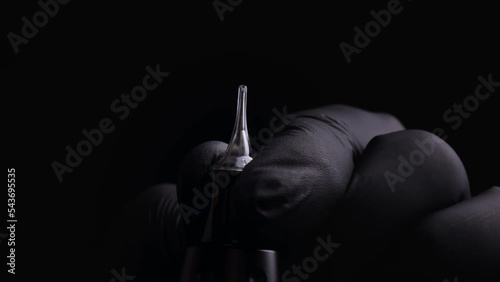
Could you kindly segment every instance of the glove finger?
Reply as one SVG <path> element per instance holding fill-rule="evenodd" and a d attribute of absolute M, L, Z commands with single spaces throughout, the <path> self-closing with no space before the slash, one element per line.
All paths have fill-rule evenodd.
<path fill-rule="evenodd" d="M 181 216 L 188 231 L 186 240 L 188 245 L 199 242 L 203 233 L 204 224 L 207 219 L 209 211 L 209 206 L 211 195 L 209 190 L 211 187 L 211 180 L 209 174 L 209 169 L 214 162 L 224 153 L 227 147 L 226 143 L 218 141 L 210 141 L 201 144 L 192 149 L 185 157 L 181 166 L 177 186 L 178 199 Z"/>
<path fill-rule="evenodd" d="M 346 106 L 330 106 L 298 113 L 281 132 L 277 133 L 274 139 L 260 151 L 254 159 L 244 170 L 238 179 L 234 188 L 237 208 L 241 221 L 241 235 L 248 237 L 248 241 L 258 241 L 262 244 L 277 248 L 290 245 L 304 237 L 306 230 L 311 232 L 325 224 L 329 211 L 339 202 L 347 188 L 354 166 L 354 161 L 361 153 L 368 140 L 379 134 L 403 129 L 402 125 L 393 117 L 386 114 L 372 113 Z"/>
<path fill-rule="evenodd" d="M 337 254 L 337 266 L 342 270 L 331 273 L 336 277 L 352 277 L 364 274 L 358 273 L 358 269 L 370 269 L 368 273 L 380 275 L 397 272 L 399 268 L 392 267 L 393 259 L 387 252 L 410 234 L 416 223 L 428 214 L 453 205 L 470 197 L 468 178 L 462 163 L 452 148 L 442 140 L 428 132 L 417 130 L 406 130 L 378 136 L 371 140 L 356 164 L 349 186 L 342 201 L 334 210 L 328 233 L 342 246 L 342 255 Z M 408 267 L 406 260 L 403 266 Z"/>
<path fill-rule="evenodd" d="M 466 201 L 429 215 L 418 225 L 417 232 L 420 238 L 420 249 L 427 257 L 435 259 L 435 264 L 448 268 L 448 272 L 462 277 L 462 275 L 489 278 L 493 277 L 500 278 L 498 267 L 500 263 L 500 221 L 500 187 L 492 187 L 492 188 Z"/>
<path fill-rule="evenodd" d="M 338 124 L 338 128 L 346 131 L 355 144 L 355 148 L 362 151 L 373 137 L 384 134 L 385 134 L 406 129 L 401 122 L 391 114 L 380 112 L 371 112 L 354 107 L 345 105 L 330 105 L 323 107 L 297 113 L 298 116 L 309 116 L 313 118 L 321 117 L 334 123 Z"/>
<path fill-rule="evenodd" d="M 387 238 L 396 234 L 404 227 L 427 214 L 444 208 L 470 197 L 469 183 L 465 169 L 461 161 L 453 149 L 445 142 L 434 135 L 425 131 L 417 130 L 406 130 L 376 137 L 369 144 L 358 162 L 344 200 L 340 206 L 337 216 L 342 223 L 336 229 L 350 240 L 361 240 Z"/>
<path fill-rule="evenodd" d="M 158 184 L 141 193 L 126 209 L 123 215 L 116 223 L 106 245 L 109 251 L 106 256 L 110 264 L 109 268 L 117 270 L 123 269 L 127 275 L 134 277 L 142 281 L 155 281 L 178 280 L 179 272 L 182 261 L 182 256 L 184 251 L 183 228 L 177 202 L 176 186 L 172 184 Z"/>

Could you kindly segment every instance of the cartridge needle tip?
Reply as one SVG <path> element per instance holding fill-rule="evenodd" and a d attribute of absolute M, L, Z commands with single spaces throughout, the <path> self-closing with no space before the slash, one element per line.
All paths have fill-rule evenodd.
<path fill-rule="evenodd" d="M 226 151 L 216 164 L 212 166 L 211 170 L 227 170 L 240 171 L 253 159 L 250 157 L 251 151 L 251 147 L 248 134 L 246 114 L 247 102 L 247 87 L 244 85 L 239 85 L 238 91 L 237 112 L 232 134 Z"/>

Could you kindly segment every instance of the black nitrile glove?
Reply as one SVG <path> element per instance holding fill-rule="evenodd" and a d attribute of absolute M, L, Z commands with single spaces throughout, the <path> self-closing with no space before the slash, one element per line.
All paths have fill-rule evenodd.
<path fill-rule="evenodd" d="M 339 280 L 361 277 L 368 263 L 372 263 L 383 250 L 415 227 L 427 215 L 454 205 L 470 197 L 467 175 L 461 161 L 452 148 L 439 138 L 427 132 L 418 130 L 406 130 L 396 118 L 387 114 L 370 112 L 347 106 L 336 105 L 296 113 L 283 130 L 275 135 L 273 140 L 258 152 L 241 173 L 232 189 L 234 209 L 237 216 L 238 239 L 259 248 L 277 249 L 283 257 L 282 281 L 324 281 L 325 277 Z M 163 190 L 170 206 L 161 210 L 150 209 L 148 214 L 171 213 L 164 220 L 175 218 L 177 224 L 160 223 L 169 230 L 162 229 L 165 261 L 182 262 L 177 251 L 185 241 L 171 238 L 186 238 L 184 227 L 195 236 L 188 237 L 195 241 L 201 237 L 199 226 L 209 209 L 202 198 L 209 168 L 228 146 L 224 142 L 212 141 L 197 146 L 186 156 L 182 165 L 176 193 L 173 188 Z M 324 255 L 318 260 L 318 246 L 324 248 L 321 252 L 328 255 L 329 261 Z M 316 264 L 303 265 L 312 257 L 316 259 Z M 172 277 L 178 277 L 179 267 L 172 270 Z M 179 205 L 171 201 L 177 196 Z"/>

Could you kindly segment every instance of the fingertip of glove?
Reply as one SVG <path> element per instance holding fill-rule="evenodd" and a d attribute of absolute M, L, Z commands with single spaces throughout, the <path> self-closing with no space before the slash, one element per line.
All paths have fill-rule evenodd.
<path fill-rule="evenodd" d="M 460 158 L 453 148 L 441 138 L 425 130 L 412 129 L 376 136 L 367 147 L 367 151 L 381 153 L 393 157 L 394 164 L 398 164 L 396 173 L 408 180 L 413 180 L 429 178 L 428 180 L 437 187 L 447 188 L 453 191 L 457 198 L 455 200 L 459 201 L 470 197 L 469 182 L 465 168 Z M 405 176 L 404 167 L 410 168 L 408 174 L 413 174 L 413 170 L 415 175 Z"/>
<path fill-rule="evenodd" d="M 370 141 L 357 162 L 349 187 L 341 204 L 342 213 L 339 217 L 344 234 L 353 238 L 357 236 L 361 239 L 374 237 L 383 238 L 397 234 L 427 214 L 450 206 L 470 197 L 469 183 L 466 171 L 460 159 L 454 150 L 444 141 L 430 132 L 419 130 L 407 130 L 376 136 Z"/>

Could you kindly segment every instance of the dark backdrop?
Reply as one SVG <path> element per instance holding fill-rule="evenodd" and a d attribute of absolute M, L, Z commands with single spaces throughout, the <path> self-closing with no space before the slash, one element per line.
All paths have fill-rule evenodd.
<path fill-rule="evenodd" d="M 175 1 L 100 3 L 73 1 L 60 7 L 58 14 L 15 54 L 6 36 L 8 32 L 20 33 L 23 15 L 29 18 L 41 8 L 34 1 L 26 1 L 20 6 L 3 9 L 7 20 L 2 44 L 4 48 L 4 107 L 7 111 L 6 142 L 7 165 L 16 167 L 18 182 L 18 264 L 20 276 L 30 272 L 43 273 L 57 281 L 66 278 L 92 277 L 99 266 L 100 238 L 111 227 L 110 223 L 136 194 L 154 183 L 166 181 L 175 182 L 179 163 L 186 152 L 198 143 L 208 140 L 227 140 L 232 128 L 238 84 L 246 84 L 248 89 L 250 135 L 254 135 L 270 121 L 273 108 L 281 109 L 286 106 L 289 112 L 334 103 L 343 103 L 394 114 L 409 128 L 432 130 L 438 127 L 447 132 L 448 141 L 461 157 L 469 174 L 473 195 L 499 183 L 498 116 L 498 89 L 455 131 L 443 119 L 443 113 L 455 103 L 461 104 L 466 96 L 473 95 L 480 75 L 500 80 L 498 53 L 499 48 L 495 9 L 489 5 L 468 1 L 440 4 L 421 1 L 402 1 L 403 12 L 392 16 L 391 22 L 348 64 L 339 47 L 341 41 L 353 44 L 354 26 L 363 28 L 372 18 L 370 10 L 386 9 L 388 1 L 354 1 L 325 4 L 318 2 L 274 3 L 243 0 L 233 11 L 224 13 L 224 21 L 220 21 L 211 1 Z M 110 117 L 118 128 L 105 136 L 102 143 L 59 183 L 51 167 L 53 161 L 63 162 L 66 154 L 65 145 L 74 146 L 84 138 L 80 130 L 96 128 L 100 119 Z M 158 65 L 170 74 L 125 120 L 120 121 L 110 109 L 111 102 L 141 83 L 147 65 Z"/>

